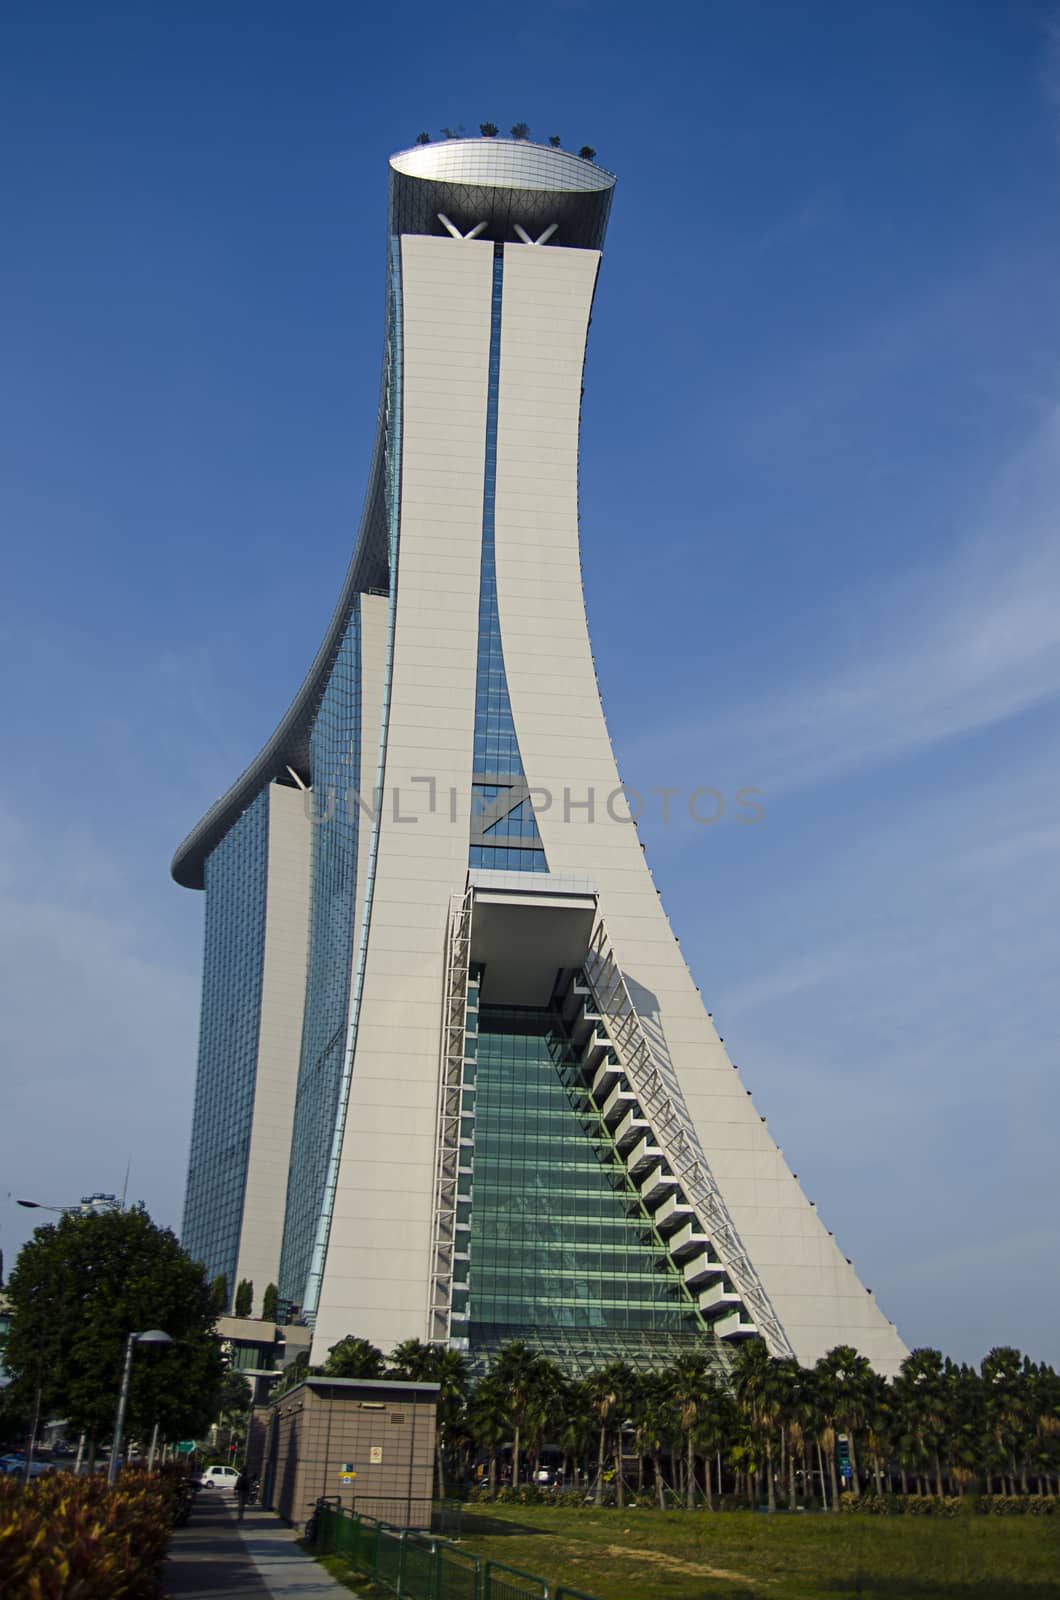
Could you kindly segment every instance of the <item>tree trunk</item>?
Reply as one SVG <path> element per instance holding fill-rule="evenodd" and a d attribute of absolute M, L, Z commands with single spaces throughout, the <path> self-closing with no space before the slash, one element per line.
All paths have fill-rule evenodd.
<path fill-rule="evenodd" d="M 665 1510 L 664 1482 L 661 1467 L 661 1459 L 657 1450 L 652 1456 L 655 1478 L 656 1493 L 659 1510 Z"/>
<path fill-rule="evenodd" d="M 689 1509 L 694 1509 L 695 1499 L 695 1472 L 693 1442 L 693 1436 L 690 1428 L 687 1433 L 686 1466 L 686 1504 Z"/>
<path fill-rule="evenodd" d="M 795 1451 L 789 1441 L 788 1452 L 788 1505 L 789 1511 L 794 1511 L 797 1506 L 797 1483 L 795 1465 Z"/>
<path fill-rule="evenodd" d="M 856 1455 L 854 1430 L 850 1428 L 847 1435 L 849 1456 L 851 1471 L 850 1481 L 852 1497 L 859 1498 L 860 1492 L 857 1459 Z"/>
<path fill-rule="evenodd" d="M 440 1437 L 436 1443 L 436 1463 L 438 1482 L 438 1490 L 439 1498 L 443 1500 L 446 1498 L 446 1489 L 444 1463 L 444 1457 Z"/>
<path fill-rule="evenodd" d="M 901 1492 L 904 1496 L 908 1496 L 908 1482 L 906 1469 L 904 1463 L 900 1468 L 900 1474 Z"/>
<path fill-rule="evenodd" d="M 514 1429 L 512 1461 L 512 1484 L 513 1490 L 518 1488 L 520 1464 L 520 1428 L 517 1424 Z"/>
<path fill-rule="evenodd" d="M 934 1453 L 935 1468 L 936 1498 L 941 1501 L 945 1498 L 944 1491 L 943 1478 L 940 1457 L 937 1449 Z"/>
<path fill-rule="evenodd" d="M 768 1511 L 776 1512 L 775 1486 L 774 1481 L 772 1447 L 772 1438 L 771 1434 L 767 1436 L 766 1455 L 767 1499 Z"/>
<path fill-rule="evenodd" d="M 840 1506 L 840 1494 L 837 1470 L 835 1448 L 833 1444 L 828 1453 L 832 1501 L 831 1510 L 838 1513 Z"/>
<path fill-rule="evenodd" d="M 595 1489 L 594 1503 L 598 1506 L 602 1505 L 606 1441 L 606 1427 L 602 1426 L 600 1430 L 599 1439 L 597 1473 Z"/>
<path fill-rule="evenodd" d="M 615 1453 L 616 1471 L 616 1501 L 619 1508 L 624 1507 L 624 1464 L 622 1431 L 620 1426 L 617 1433 Z"/>
<path fill-rule="evenodd" d="M 86 1436 L 83 1430 L 80 1435 L 75 1463 L 74 1471 L 75 1477 L 80 1475 L 83 1460 Z"/>
<path fill-rule="evenodd" d="M 708 1452 L 704 1457 L 705 1499 L 705 1509 L 713 1512 L 712 1473 L 712 1462 Z M 719 1473 L 719 1494 L 720 1492 L 720 1471 Z"/>
<path fill-rule="evenodd" d="M 644 1485 L 644 1469 L 645 1457 L 642 1451 L 638 1455 L 637 1478 L 637 1494 L 643 1493 Z"/>
<path fill-rule="evenodd" d="M 497 1456 L 496 1445 L 490 1447 L 488 1480 L 490 1499 L 495 1501 L 497 1492 Z"/>
<path fill-rule="evenodd" d="M 826 1486 L 822 1451 L 819 1439 L 816 1443 L 816 1452 L 818 1464 L 818 1474 L 820 1494 L 822 1505 L 825 1510 L 829 1510 L 828 1497 Z"/>

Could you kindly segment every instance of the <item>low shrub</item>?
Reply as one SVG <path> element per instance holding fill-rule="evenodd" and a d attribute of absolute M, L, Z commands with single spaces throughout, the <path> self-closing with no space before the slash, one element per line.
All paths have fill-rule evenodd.
<path fill-rule="evenodd" d="M 974 1505 L 977 1512 L 984 1514 L 1004 1516 L 1017 1515 L 1057 1515 L 1058 1501 L 1054 1496 L 1034 1495 L 984 1495 L 979 1497 Z"/>
<path fill-rule="evenodd" d="M 179 1495 L 179 1476 L 167 1473 L 150 1476 L 136 1471 L 125 1471 L 112 1489 L 100 1477 L 77 1477 L 64 1473 L 47 1474 L 26 1484 L 12 1477 L 0 1478 L 0 1593 L 30 1600 L 155 1600 Z"/>
<path fill-rule="evenodd" d="M 887 1494 L 880 1496 L 866 1493 L 856 1497 L 846 1493 L 841 1497 L 840 1508 L 843 1513 L 852 1514 L 897 1515 L 952 1517 L 966 1514 L 972 1510 L 970 1503 L 954 1496 L 948 1496 L 941 1499 L 931 1495 L 911 1495 Z"/>

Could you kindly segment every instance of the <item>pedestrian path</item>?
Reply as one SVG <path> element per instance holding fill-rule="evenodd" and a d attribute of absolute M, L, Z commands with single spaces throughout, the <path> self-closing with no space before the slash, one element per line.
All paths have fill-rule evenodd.
<path fill-rule="evenodd" d="M 247 1507 L 243 1523 L 237 1523 L 234 1502 L 219 1492 L 205 1491 L 198 1494 L 187 1525 L 174 1531 L 162 1578 L 164 1594 L 172 1600 L 339 1600 L 350 1600 L 350 1592 L 297 1546 L 297 1533 L 274 1514 L 257 1507 Z"/>

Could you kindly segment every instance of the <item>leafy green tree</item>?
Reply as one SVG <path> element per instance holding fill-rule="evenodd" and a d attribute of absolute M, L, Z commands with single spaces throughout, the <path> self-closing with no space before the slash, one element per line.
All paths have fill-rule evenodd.
<path fill-rule="evenodd" d="M 498 126 L 490 122 L 485 122 L 480 125 L 480 132 L 483 137 L 496 137 L 499 131 Z"/>
<path fill-rule="evenodd" d="M 229 1294 L 228 1281 L 226 1275 L 222 1273 L 215 1276 L 210 1285 L 209 1289 L 211 1305 L 216 1318 L 227 1314 L 229 1305 Z"/>
<path fill-rule="evenodd" d="M 557 134 L 549 135 L 549 139 L 548 141 L 551 147 L 556 148 L 560 148 L 562 143 L 561 136 Z"/>
<path fill-rule="evenodd" d="M 72 1215 L 37 1229 L 21 1251 L 8 1284 L 12 1320 L 1 1351 L 18 1400 L 40 1389 L 44 1410 L 65 1415 L 72 1430 L 87 1434 L 91 1449 L 111 1432 L 129 1333 L 162 1328 L 174 1341 L 169 1347 L 143 1347 L 133 1355 L 126 1435 L 149 1431 L 156 1422 L 164 1437 L 194 1436 L 205 1430 L 216 1414 L 225 1362 L 213 1332 L 214 1310 L 201 1265 L 191 1260 L 170 1231 L 156 1226 L 141 1206 L 128 1210 Z"/>
<path fill-rule="evenodd" d="M 244 1279 L 239 1282 L 236 1292 L 234 1310 L 237 1317 L 246 1318 L 251 1316 L 253 1305 L 253 1284 L 251 1280 Z"/>
<path fill-rule="evenodd" d="M 580 157 L 590 161 L 594 160 L 597 152 L 594 148 L 584 144 L 578 151 Z"/>
<path fill-rule="evenodd" d="M 328 1356 L 322 1369 L 323 1375 L 331 1377 L 374 1379 L 384 1377 L 385 1360 L 382 1351 L 365 1339 L 348 1335 L 329 1348 Z"/>
<path fill-rule="evenodd" d="M 242 1426 L 251 1401 L 251 1393 L 247 1378 L 237 1371 L 231 1370 L 224 1373 L 221 1381 L 217 1417 L 224 1426 Z"/>
<path fill-rule="evenodd" d="M 270 1283 L 264 1291 L 261 1316 L 263 1321 L 275 1323 L 278 1312 L 278 1291 L 276 1283 Z"/>
<path fill-rule="evenodd" d="M 425 145 L 431 142 L 431 138 L 429 133 L 425 131 L 421 131 L 417 136 L 416 143 L 421 145 Z"/>
<path fill-rule="evenodd" d="M 294 1388 L 312 1374 L 320 1370 L 311 1368 L 308 1351 L 303 1351 L 284 1367 L 278 1382 L 271 1387 L 271 1399 L 275 1399 Z"/>
<path fill-rule="evenodd" d="M 518 122 L 512 126 L 510 131 L 513 138 L 526 140 L 529 137 L 530 129 L 528 124 L 524 122 Z"/>

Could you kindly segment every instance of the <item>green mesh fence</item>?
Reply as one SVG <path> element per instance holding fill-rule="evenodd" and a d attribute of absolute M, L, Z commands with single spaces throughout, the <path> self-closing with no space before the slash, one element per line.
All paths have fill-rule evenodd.
<path fill-rule="evenodd" d="M 548 1600 L 548 1585 L 538 1577 L 495 1561 L 486 1561 L 485 1566 L 483 1600 Z"/>
<path fill-rule="evenodd" d="M 405 1542 L 401 1592 L 403 1600 L 436 1600 L 437 1590 L 436 1576 L 437 1564 L 435 1540 L 410 1532 L 405 1537 Z"/>
<path fill-rule="evenodd" d="M 436 1547 L 438 1566 L 438 1600 L 482 1600 L 481 1587 L 481 1564 L 478 1558 L 448 1545 L 438 1543 Z"/>
<path fill-rule="evenodd" d="M 594 1596 L 564 1585 L 551 1592 L 544 1579 L 496 1561 L 485 1561 L 435 1536 L 400 1528 L 335 1505 L 317 1509 L 316 1549 L 341 1557 L 350 1568 L 402 1600 L 599 1600 Z"/>

